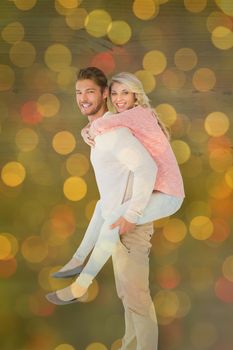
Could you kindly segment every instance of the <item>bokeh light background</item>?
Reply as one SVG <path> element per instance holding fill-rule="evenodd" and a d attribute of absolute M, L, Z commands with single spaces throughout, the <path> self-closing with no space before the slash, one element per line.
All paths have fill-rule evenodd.
<path fill-rule="evenodd" d="M 151 291 L 158 316 L 160 339 L 159 350 L 233 350 L 233 325 L 233 243 L 231 234 L 233 211 L 232 193 L 233 189 L 232 123 L 233 91 L 233 2 L 229 0 L 94 0 L 1 0 L 0 5 L 0 195 L 0 275 L 1 279 L 0 298 L 0 349 L 8 350 L 118 350 L 123 332 L 123 310 L 115 291 L 111 261 L 109 261 L 91 287 L 90 299 L 85 304 L 62 307 L 56 307 L 45 300 L 44 293 L 65 286 L 68 282 L 52 280 L 49 275 L 67 261 L 79 243 L 92 214 L 98 195 L 92 169 L 89 160 L 89 147 L 82 142 L 80 131 L 87 122 L 76 107 L 74 86 L 77 69 L 93 64 L 103 69 L 109 77 L 116 72 L 129 71 L 136 74 L 142 82 L 154 108 L 171 131 L 172 145 L 183 175 L 187 197 L 181 210 L 173 217 L 156 222 L 151 255 Z"/>

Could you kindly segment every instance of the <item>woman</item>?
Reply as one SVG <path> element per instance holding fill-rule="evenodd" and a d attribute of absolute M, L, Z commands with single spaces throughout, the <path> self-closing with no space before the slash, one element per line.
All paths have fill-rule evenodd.
<path fill-rule="evenodd" d="M 56 292 L 47 294 L 48 300 L 57 304 L 68 304 L 72 302 L 81 301 L 93 279 L 111 255 L 119 239 L 119 226 L 122 222 L 128 227 L 123 227 L 124 231 L 130 231 L 136 226 L 174 214 L 181 206 L 184 196 L 183 183 L 177 163 L 168 140 L 168 133 L 151 108 L 147 97 L 143 89 L 141 82 L 133 75 L 129 73 L 120 73 L 112 78 L 110 85 L 110 96 L 111 102 L 117 113 L 106 118 L 100 118 L 92 122 L 91 126 L 84 129 L 82 133 L 85 139 L 88 143 L 93 145 L 93 138 L 103 133 L 119 127 L 127 127 L 133 134 L 142 143 L 152 156 L 157 166 L 157 171 L 154 189 L 149 202 L 143 212 L 140 210 L 136 211 L 130 209 L 130 200 L 122 204 L 111 216 L 99 221 L 98 227 L 93 227 L 89 226 L 82 242 L 71 261 L 53 276 L 56 277 L 68 277 L 80 273 L 80 275 L 72 285 Z M 84 267 L 84 260 L 92 249 L 94 249 L 86 265 Z M 140 208 L 140 198 L 137 206 Z M 101 211 L 98 202 L 97 209 Z"/>

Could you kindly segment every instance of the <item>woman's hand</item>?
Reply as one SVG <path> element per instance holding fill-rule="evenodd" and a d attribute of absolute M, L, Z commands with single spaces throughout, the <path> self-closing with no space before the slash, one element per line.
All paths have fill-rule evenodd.
<path fill-rule="evenodd" d="M 120 236 L 122 234 L 128 233 L 134 229 L 136 225 L 135 223 L 132 223 L 128 221 L 123 217 L 120 217 L 117 221 L 110 226 L 111 230 L 112 229 L 118 226 L 121 228 L 119 228 L 119 232 Z"/>
<path fill-rule="evenodd" d="M 85 142 L 86 143 L 90 146 L 93 147 L 95 146 L 95 142 L 89 131 L 90 130 L 90 126 L 89 123 L 86 127 L 81 130 L 81 135 L 83 138 L 83 139 Z"/>

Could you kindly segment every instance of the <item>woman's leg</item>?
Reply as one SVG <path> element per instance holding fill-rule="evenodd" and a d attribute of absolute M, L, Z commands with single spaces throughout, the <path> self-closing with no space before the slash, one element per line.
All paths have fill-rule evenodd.
<path fill-rule="evenodd" d="M 162 218 L 172 215 L 178 211 L 182 205 L 183 199 L 160 192 L 153 192 L 149 202 L 143 213 L 143 216 L 139 218 L 138 222 L 137 223 L 138 225 L 146 223 L 151 221 L 155 221 Z"/>
<path fill-rule="evenodd" d="M 71 259 L 57 272 L 55 272 L 52 276 L 57 278 L 61 278 L 70 277 L 76 274 L 77 275 L 80 271 L 77 270 L 78 267 L 82 268 L 82 266 L 86 258 L 91 251 L 95 245 L 99 235 L 102 226 L 104 222 L 101 211 L 101 206 L 100 201 L 98 201 L 95 208 L 94 212 L 90 221 L 87 229 L 81 243 Z"/>
<path fill-rule="evenodd" d="M 115 229 L 110 229 L 110 225 L 116 221 L 119 217 L 123 215 L 127 208 L 129 201 L 121 205 L 115 212 L 115 213 L 107 217 L 102 227 L 94 248 L 90 257 L 82 272 L 76 280 L 77 284 L 87 289 L 90 284 L 91 284 L 93 279 L 98 273 L 111 255 L 119 239 L 119 227 L 113 228 Z M 159 192 L 154 192 L 146 208 L 142 217 L 138 220 L 137 224 L 142 224 L 148 222 L 154 221 L 173 214 L 179 209 L 182 203 L 182 199 Z"/>
<path fill-rule="evenodd" d="M 87 229 L 81 243 L 76 251 L 73 256 L 74 257 L 83 263 L 86 258 L 91 251 L 94 247 L 96 243 L 100 233 L 101 228 L 104 222 L 101 211 L 101 206 L 100 201 L 98 201 L 95 208 L 94 212 L 90 221 Z"/>

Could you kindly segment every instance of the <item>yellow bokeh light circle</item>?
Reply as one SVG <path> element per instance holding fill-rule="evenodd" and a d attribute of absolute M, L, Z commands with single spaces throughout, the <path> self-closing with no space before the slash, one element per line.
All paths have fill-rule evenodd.
<path fill-rule="evenodd" d="M 58 1 L 60 0 L 55 0 L 55 8 L 58 13 L 63 16 L 66 16 L 71 14 L 77 9 L 75 8 L 70 8 L 62 6 L 62 4 Z"/>
<path fill-rule="evenodd" d="M 93 342 L 95 343 L 92 343 L 85 348 L 85 350 L 107 350 L 107 348 L 104 344 L 97 342 Z"/>
<path fill-rule="evenodd" d="M 162 290 L 155 295 L 154 299 L 153 299 L 156 311 L 158 315 L 166 318 L 175 317 L 179 307 L 179 300 L 175 292 L 167 290 Z"/>
<path fill-rule="evenodd" d="M 85 20 L 84 24 L 87 32 L 91 35 L 95 37 L 101 37 L 106 35 L 107 33 L 108 28 L 112 20 L 111 17 L 107 11 L 101 10 L 92 10 L 88 15 Z"/>
<path fill-rule="evenodd" d="M 158 1 L 150 0 L 134 0 L 133 7 L 133 12 L 136 17 L 142 20 L 147 20 L 151 19 L 157 15 L 158 15 L 159 11 L 159 6 L 157 2 Z"/>
<path fill-rule="evenodd" d="M 88 14 L 85 8 L 77 8 L 71 13 L 67 15 L 65 19 L 67 24 L 71 29 L 76 30 L 83 28 L 84 28 L 85 20 Z"/>
<path fill-rule="evenodd" d="M 5 236 L 1 234 L 0 237 L 0 260 L 4 260 L 8 258 L 11 252 L 11 244 L 9 240 Z"/>
<path fill-rule="evenodd" d="M 21 68 L 25 68 L 30 66 L 34 63 L 36 56 L 36 51 L 34 47 L 31 43 L 24 41 L 14 43 L 10 49 L 9 55 L 11 60 L 13 64 Z"/>
<path fill-rule="evenodd" d="M 219 7 L 225 14 L 229 16 L 233 16 L 233 2 L 228 0 L 215 0 L 216 3 Z"/>
<path fill-rule="evenodd" d="M 62 267 L 60 266 L 53 266 L 53 268 L 49 267 L 45 267 L 41 268 L 38 274 L 38 276 L 37 278 L 39 286 L 46 291 L 49 291 L 54 288 L 54 289 L 58 289 L 58 285 L 60 284 L 59 289 L 61 288 L 62 281 L 59 281 L 52 278 L 52 274 Z"/>
<path fill-rule="evenodd" d="M 188 161 L 191 155 L 191 151 L 189 145 L 185 142 L 181 140 L 175 140 L 171 142 L 171 145 L 176 157 L 178 164 L 182 164 Z"/>
<path fill-rule="evenodd" d="M 145 92 L 148 93 L 152 92 L 155 89 L 156 85 L 156 80 L 153 74 L 148 71 L 144 70 L 140 70 L 134 73 L 137 78 L 142 82 L 143 86 Z"/>
<path fill-rule="evenodd" d="M 163 228 L 163 234 L 168 241 L 175 243 L 182 241 L 185 237 L 187 232 L 187 230 L 186 226 L 182 220 L 175 218 L 174 219 L 172 218 L 167 222 Z"/>
<path fill-rule="evenodd" d="M 228 170 L 228 169 L 232 164 L 233 159 L 232 155 L 232 151 L 225 149 L 217 149 L 213 151 L 212 151 L 209 156 L 209 162 L 212 169 L 217 172 L 223 172 Z"/>
<path fill-rule="evenodd" d="M 26 173 L 25 169 L 21 163 L 13 161 L 14 162 L 10 162 L 3 166 L 1 173 L 1 177 L 3 182 L 8 186 L 11 187 L 15 187 L 19 185 L 24 181 L 26 174 Z"/>
<path fill-rule="evenodd" d="M 59 86 L 63 89 L 69 88 L 70 86 L 73 90 L 73 87 L 76 81 L 76 75 L 77 73 L 75 68 L 71 67 L 67 67 L 63 69 L 59 71 L 59 72 L 57 75 L 57 82 Z"/>
<path fill-rule="evenodd" d="M 177 118 L 177 113 L 175 109 L 172 105 L 164 103 L 165 104 L 160 104 L 156 106 L 156 113 L 157 113 L 159 117 L 167 127 L 169 127 L 174 124 Z"/>
<path fill-rule="evenodd" d="M 204 10 L 207 4 L 207 0 L 184 0 L 184 5 L 187 10 L 193 13 L 198 13 Z"/>
<path fill-rule="evenodd" d="M 189 71 L 191 70 L 197 65 L 198 59 L 197 55 L 193 49 L 189 48 L 182 48 L 178 50 L 177 50 L 174 57 L 175 63 L 177 67 L 178 68 L 183 71 Z"/>
<path fill-rule="evenodd" d="M 74 138 L 73 134 L 67 131 L 62 131 L 60 132 L 59 132 L 54 136 L 52 141 L 52 145 L 55 151 L 60 154 L 65 155 L 70 153 L 75 149 L 76 143 L 75 136 Z"/>
<path fill-rule="evenodd" d="M 74 9 L 79 5 L 80 1 L 78 0 L 57 0 L 60 4 L 62 6 L 65 8 L 72 9 Z"/>
<path fill-rule="evenodd" d="M 51 44 L 46 50 L 44 58 L 47 65 L 51 70 L 57 72 L 61 71 L 66 68 L 71 64 L 72 60 L 72 56 L 71 52 L 65 45 L 59 44 Z"/>
<path fill-rule="evenodd" d="M 130 39 L 132 34 L 132 32 L 131 28 L 127 22 L 123 21 L 112 21 L 108 27 L 107 31 L 107 35 L 112 42 L 116 45 L 123 45 L 127 43 Z"/>
<path fill-rule="evenodd" d="M 224 260 L 224 262 L 222 268 L 223 274 L 229 281 L 233 282 L 233 255 L 229 256 Z"/>
<path fill-rule="evenodd" d="M 208 68 L 201 68 L 197 70 L 196 71 L 193 76 L 192 82 L 194 86 L 197 90 L 202 92 L 206 92 L 210 90 L 215 86 L 216 82 L 216 77 L 214 71 Z"/>
<path fill-rule="evenodd" d="M 21 248 L 21 252 L 23 256 L 28 262 L 33 263 L 39 263 L 45 259 L 48 253 L 48 247 L 46 243 L 39 237 L 37 236 L 28 236 L 30 237 L 26 238 L 22 244 Z"/>
<path fill-rule="evenodd" d="M 208 218 L 210 217 L 202 216 L 196 216 L 191 220 L 189 228 L 191 234 L 195 239 L 200 240 L 205 240 L 209 238 L 212 235 L 214 227 L 212 221 Z"/>
<path fill-rule="evenodd" d="M 24 37 L 24 29 L 23 25 L 19 22 L 13 22 L 9 24 L 3 29 L 1 34 L 4 41 L 5 40 L 7 42 L 12 44 L 16 42 L 21 41 Z"/>
<path fill-rule="evenodd" d="M 31 151 L 37 147 L 39 140 L 39 138 L 36 132 L 33 130 L 29 128 L 23 128 L 18 131 L 15 137 L 15 142 L 17 146 L 20 150 L 24 152 L 28 152 Z"/>
<path fill-rule="evenodd" d="M 205 119 L 205 123 L 204 125 L 207 133 L 211 136 L 218 137 L 223 135 L 228 131 L 230 124 L 228 116 L 221 112 L 216 111 L 218 112 L 213 112 L 208 115 Z"/>
<path fill-rule="evenodd" d="M 54 350 L 75 350 L 75 348 L 69 344 L 61 344 L 57 346 Z"/>
<path fill-rule="evenodd" d="M 230 29 L 232 29 L 232 25 L 233 27 L 231 20 L 228 16 L 223 13 L 218 11 L 214 11 L 208 16 L 207 21 L 207 27 L 208 31 L 212 33 L 215 28 L 221 26 L 226 27 Z"/>
<path fill-rule="evenodd" d="M 69 200 L 74 201 L 78 201 L 84 198 L 87 192 L 87 185 L 85 181 L 81 177 L 73 176 L 67 179 L 64 184 L 63 189 L 64 194 Z"/>
<path fill-rule="evenodd" d="M 216 47 L 219 49 L 224 50 L 231 49 L 233 46 L 233 35 L 232 30 L 224 26 L 218 26 L 212 31 L 212 35 L 211 39 L 215 47 Z"/>
<path fill-rule="evenodd" d="M 77 176 L 81 176 L 85 175 L 88 171 L 90 166 L 89 163 L 89 161 L 86 156 L 80 153 L 77 153 L 70 155 L 66 162 L 66 168 L 70 175 Z"/>
<path fill-rule="evenodd" d="M 41 269 L 40 270 L 38 276 L 38 280 L 39 286 L 43 289 L 47 291 L 50 290 L 54 286 L 53 283 L 56 285 L 56 281 L 55 280 L 51 278 L 51 274 L 55 272 L 57 269 L 57 267 L 52 268 L 45 267 Z M 59 269 L 60 267 L 60 266 L 58 267 Z"/>
<path fill-rule="evenodd" d="M 17 8 L 21 10 L 26 11 L 31 9 L 36 5 L 37 1 L 38 0 L 13 0 L 14 3 Z"/>
<path fill-rule="evenodd" d="M 15 74 L 11 67 L 10 67 L 7 65 L 0 64 L 0 91 L 6 91 L 10 89 L 13 85 L 15 81 Z"/>
<path fill-rule="evenodd" d="M 37 101 L 37 106 L 39 113 L 45 117 L 52 117 L 57 114 L 60 108 L 60 102 L 58 98 L 53 94 L 51 94 L 47 93 L 40 96 Z"/>
<path fill-rule="evenodd" d="M 232 189 L 233 189 L 233 167 L 230 167 L 225 174 L 225 180 L 227 185 Z"/>
<path fill-rule="evenodd" d="M 155 75 L 161 74 L 165 69 L 167 65 L 167 60 L 165 55 L 160 51 L 156 50 L 153 50 L 146 53 L 143 59 L 143 68 L 148 71 Z"/>

